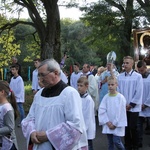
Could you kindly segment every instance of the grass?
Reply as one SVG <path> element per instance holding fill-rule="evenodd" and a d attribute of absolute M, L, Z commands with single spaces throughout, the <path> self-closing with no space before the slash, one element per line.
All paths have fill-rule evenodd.
<path fill-rule="evenodd" d="M 31 88 L 31 81 L 27 81 L 24 83 L 25 87 L 25 99 L 24 108 L 26 115 L 28 113 L 33 100 L 34 95 L 33 94 Z"/>

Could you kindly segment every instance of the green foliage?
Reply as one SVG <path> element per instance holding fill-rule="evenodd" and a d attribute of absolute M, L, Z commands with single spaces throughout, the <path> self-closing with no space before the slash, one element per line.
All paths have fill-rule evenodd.
<path fill-rule="evenodd" d="M 121 62 L 124 55 L 129 55 L 133 56 L 134 54 L 133 46 L 132 31 L 133 27 L 135 29 L 143 27 L 144 25 L 148 25 L 149 14 L 149 10 L 150 4 L 148 1 L 144 0 L 136 0 L 138 1 L 130 0 L 102 0 L 95 3 L 90 3 L 84 7 L 79 8 L 85 12 L 83 17 L 81 19 L 86 25 L 87 26 L 92 27 L 92 31 L 90 35 L 88 37 L 87 36 L 85 41 L 90 45 L 96 49 L 98 54 L 102 59 L 103 62 L 106 62 L 106 56 L 108 52 L 112 51 L 112 50 L 116 52 L 118 61 Z"/>
<path fill-rule="evenodd" d="M 16 42 L 20 44 L 20 49 L 21 47 L 22 54 L 20 58 L 24 62 L 33 62 L 33 59 L 39 57 L 40 57 L 40 49 L 39 42 L 40 44 L 39 39 L 37 33 L 36 33 L 34 28 L 31 26 L 23 25 L 21 24 L 15 27 L 15 32 Z"/>
<path fill-rule="evenodd" d="M 66 61 L 66 68 L 64 69 L 68 70 L 70 66 L 74 64 L 74 62 L 78 62 L 82 65 L 85 63 L 94 63 L 99 66 L 102 63 L 100 58 L 99 57 L 96 53 L 95 49 L 94 48 L 92 49 L 85 41 L 86 36 L 87 36 L 91 33 L 91 29 L 90 27 L 86 27 L 81 21 L 76 21 L 76 22 L 69 19 L 65 19 L 61 21 L 61 33 L 62 49 L 62 53 L 66 51 L 69 56 Z"/>
<path fill-rule="evenodd" d="M 121 32 L 121 30 L 120 31 L 117 29 L 121 29 L 122 21 L 121 23 L 121 21 L 122 19 L 119 11 L 116 10 L 115 13 L 112 9 L 110 5 L 107 4 L 109 3 L 103 2 L 99 3 L 94 3 L 88 7 L 82 7 L 81 10 L 83 10 L 86 12 L 82 18 L 81 19 L 85 24 L 87 27 L 91 27 L 92 29 L 92 31 L 90 35 L 85 38 L 86 43 L 87 43 L 93 48 L 97 51 L 97 55 L 101 58 L 102 58 L 103 64 L 104 66 L 106 63 L 106 57 L 107 53 L 113 50 L 114 51 L 117 53 L 118 53 L 119 47 L 119 43 L 120 37 L 119 32 Z"/>
<path fill-rule="evenodd" d="M 28 82 L 24 82 L 25 88 L 25 99 L 24 108 L 26 113 L 28 113 L 29 110 L 33 100 L 33 96 L 34 96 L 31 89 L 31 83 L 32 85 L 31 81 L 26 81 Z"/>
<path fill-rule="evenodd" d="M 13 31 L 8 31 L 7 35 L 6 33 L 5 33 L 1 35 L 0 40 L 0 61 L 1 59 L 0 67 L 7 66 L 8 66 L 8 65 L 10 61 L 12 56 L 15 56 L 20 55 L 21 51 L 20 50 L 20 45 L 15 43 L 14 40 L 15 42 L 15 38 L 13 34 Z"/>

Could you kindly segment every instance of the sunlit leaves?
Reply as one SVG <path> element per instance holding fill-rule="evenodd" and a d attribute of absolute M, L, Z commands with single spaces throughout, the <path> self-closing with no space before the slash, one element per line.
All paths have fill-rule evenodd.
<path fill-rule="evenodd" d="M 0 62 L 0 67 L 7 66 L 8 66 L 8 65 L 10 61 L 12 56 L 15 56 L 20 55 L 21 51 L 20 50 L 20 45 L 15 43 L 14 40 L 15 42 L 15 38 L 13 34 L 13 31 L 9 31 L 7 35 L 6 33 L 1 35 L 0 40 L 0 58 L 1 64 Z"/>

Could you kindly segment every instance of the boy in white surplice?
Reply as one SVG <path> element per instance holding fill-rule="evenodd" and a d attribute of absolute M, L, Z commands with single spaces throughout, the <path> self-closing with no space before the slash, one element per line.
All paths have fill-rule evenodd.
<path fill-rule="evenodd" d="M 116 148 L 120 150 L 125 150 L 125 148 L 121 140 L 121 137 L 125 135 L 125 126 L 127 125 L 126 110 L 126 101 L 124 96 L 116 91 L 117 85 L 117 79 L 114 77 L 110 76 L 108 79 L 108 85 L 109 93 L 105 95 L 100 104 L 98 113 L 99 123 L 99 124 L 103 126 L 102 134 L 107 134 L 108 142 L 108 150 L 114 150 L 114 147 L 118 147 Z"/>
<path fill-rule="evenodd" d="M 77 82 L 78 87 L 78 91 L 80 94 L 82 101 L 82 110 L 85 123 L 87 136 L 88 142 L 88 146 L 89 150 L 93 150 L 93 144 L 92 140 L 95 138 L 96 130 L 95 115 L 94 106 L 94 102 L 90 95 L 88 93 L 88 91 L 87 93 L 89 83 L 87 77 L 83 77 L 85 76 L 81 77 L 80 77 Z"/>

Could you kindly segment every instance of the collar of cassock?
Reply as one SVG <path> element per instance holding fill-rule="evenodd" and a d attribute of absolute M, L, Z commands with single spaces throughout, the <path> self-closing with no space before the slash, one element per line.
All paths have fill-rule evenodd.
<path fill-rule="evenodd" d="M 75 72 L 73 73 L 78 74 L 80 72 Z"/>
<path fill-rule="evenodd" d="M 80 97 L 83 98 L 87 97 L 88 95 L 87 91 L 86 93 L 82 94 L 80 94 Z"/>
<path fill-rule="evenodd" d="M 148 72 L 144 73 L 146 74 L 142 74 L 143 79 L 144 78 L 147 78 L 150 73 Z"/>
<path fill-rule="evenodd" d="M 125 72 L 125 76 L 131 76 L 133 74 L 134 70 L 132 69 L 129 73 Z"/>
<path fill-rule="evenodd" d="M 14 76 L 13 79 L 15 79 L 19 76 Z"/>
<path fill-rule="evenodd" d="M 65 84 L 61 79 L 57 84 L 52 87 L 48 88 L 50 87 L 46 88 L 44 88 L 41 94 L 41 96 L 46 97 L 50 97 L 59 96 L 60 94 L 60 93 L 69 85 Z"/>

